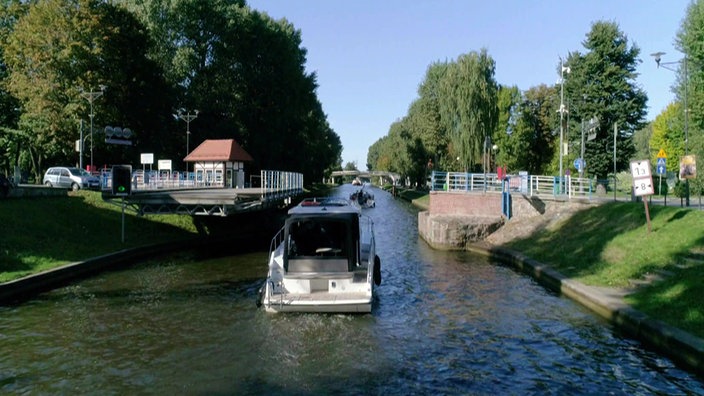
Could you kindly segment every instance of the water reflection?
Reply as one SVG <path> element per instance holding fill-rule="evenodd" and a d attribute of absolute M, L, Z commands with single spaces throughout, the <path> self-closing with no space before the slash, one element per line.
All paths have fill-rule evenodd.
<path fill-rule="evenodd" d="M 12 394 L 265 394 L 468 394 L 703 394 L 702 381 L 674 367 L 670 361 L 640 348 L 639 343 L 616 336 L 604 322 L 571 301 L 555 296 L 528 278 L 471 253 L 434 251 L 417 237 L 415 208 L 375 189 L 376 208 L 364 211 L 375 219 L 383 280 L 371 315 L 267 314 L 254 306 L 257 292 L 266 273 L 266 251 L 208 260 L 199 255 L 183 255 L 146 263 L 125 271 L 111 272 L 43 295 L 21 306 L 0 308 L 0 391 Z M 337 194 L 350 195 L 343 189 Z"/>

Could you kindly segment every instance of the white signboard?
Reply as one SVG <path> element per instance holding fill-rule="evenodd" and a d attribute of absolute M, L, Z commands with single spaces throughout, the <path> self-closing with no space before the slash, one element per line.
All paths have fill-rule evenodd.
<path fill-rule="evenodd" d="M 643 160 L 631 161 L 630 166 L 633 178 L 634 195 L 639 196 L 650 195 L 654 194 L 654 190 L 649 160 Z"/>
<path fill-rule="evenodd" d="M 641 161 L 636 160 L 630 162 L 631 171 L 634 179 L 642 177 L 650 177 L 651 175 L 650 164 L 649 160 L 639 160 Z"/>
<path fill-rule="evenodd" d="M 172 161 L 170 160 L 158 160 L 158 167 L 159 171 L 164 171 L 162 170 L 171 171 L 172 169 Z"/>
<path fill-rule="evenodd" d="M 154 154 L 152 153 L 141 153 L 140 156 L 141 164 L 147 164 L 152 165 L 154 162 Z"/>

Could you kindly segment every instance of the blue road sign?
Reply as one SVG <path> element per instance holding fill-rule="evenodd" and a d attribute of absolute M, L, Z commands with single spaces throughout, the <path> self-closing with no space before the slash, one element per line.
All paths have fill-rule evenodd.
<path fill-rule="evenodd" d="M 657 173 L 657 174 L 662 175 L 666 173 L 666 169 L 665 165 L 659 165 L 656 167 Z"/>
<path fill-rule="evenodd" d="M 585 164 L 582 158 L 578 158 L 574 160 L 574 165 L 577 170 L 580 171 L 584 168 L 584 164 Z"/>
<path fill-rule="evenodd" d="M 658 158 L 657 159 L 657 166 L 665 166 L 666 164 L 666 158 L 660 157 Z"/>

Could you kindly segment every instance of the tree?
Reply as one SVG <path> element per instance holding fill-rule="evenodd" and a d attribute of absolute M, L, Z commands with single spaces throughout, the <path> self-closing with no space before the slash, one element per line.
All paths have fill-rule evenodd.
<path fill-rule="evenodd" d="M 146 59 L 144 54 L 150 42 L 143 32 L 143 27 L 130 14 L 109 4 L 87 0 L 67 1 L 49 0 L 30 5 L 27 12 L 19 18 L 8 38 L 5 53 L 9 70 L 7 89 L 20 101 L 23 113 L 18 124 L 20 130 L 31 134 L 33 138 L 26 148 L 31 157 L 35 179 L 40 181 L 44 160 L 65 163 L 75 161 L 74 142 L 79 138 L 79 119 L 89 113 L 87 101 L 81 97 L 81 89 L 96 89 L 101 85 L 107 86 L 111 93 L 95 103 L 95 126 L 103 126 L 109 122 L 136 130 L 138 138 L 148 140 L 149 133 L 157 134 L 168 129 L 162 122 L 169 106 L 168 90 L 160 79 L 160 71 Z M 100 164 L 121 161 L 135 150 L 111 149 L 103 145 Z"/>
<path fill-rule="evenodd" d="M 548 170 L 557 171 L 557 168 L 550 170 L 551 161 L 558 150 L 557 133 L 557 123 L 554 115 L 557 102 L 557 93 L 555 89 L 544 85 L 531 88 L 525 92 L 517 110 L 517 121 L 508 143 L 507 165 L 510 169 L 527 171 L 532 174 L 545 174 Z"/>
<path fill-rule="evenodd" d="M 585 158 L 588 170 L 599 178 L 606 178 L 609 173 L 613 171 L 613 148 L 614 124 L 617 128 L 617 171 L 627 169 L 635 149 L 632 140 L 633 133 L 644 126 L 647 97 L 645 93 L 636 83 L 636 67 L 640 50 L 636 45 L 629 45 L 626 35 L 621 32 L 616 23 L 600 21 L 594 23 L 583 44 L 587 52 L 583 54 L 576 52 L 570 54 L 567 61 L 572 73 L 565 77 L 564 86 L 568 100 L 571 119 L 580 124 L 595 116 L 599 121 L 595 139 L 585 143 Z M 577 142 L 581 140 L 581 128 L 570 128 L 569 141 Z"/>
<path fill-rule="evenodd" d="M 650 139 L 649 145 L 652 149 L 647 157 L 652 164 L 656 164 L 658 151 L 663 149 L 667 156 L 670 160 L 666 162 L 667 172 L 678 172 L 679 168 L 679 161 L 676 160 L 684 155 L 685 150 L 681 104 L 677 101 L 669 104 L 665 110 L 655 118 L 652 124 L 652 135 Z"/>
<path fill-rule="evenodd" d="M 248 165 L 250 171 L 265 169 L 277 169 L 303 172 L 306 180 L 318 180 L 327 172 L 340 167 L 342 147 L 338 135 L 330 128 L 316 94 L 317 85 L 315 73 L 305 73 L 306 50 L 301 45 L 301 33 L 287 20 L 275 21 L 265 14 L 253 10 L 246 6 L 244 1 L 230 0 L 216 0 L 212 1 L 186 0 L 171 2 L 164 0 L 127 0 L 125 6 L 137 13 L 159 42 L 165 43 L 163 47 L 151 53 L 162 64 L 170 81 L 177 87 L 180 107 L 200 109 L 197 128 L 204 133 L 194 133 L 195 145 L 207 138 L 234 138 L 254 157 L 254 163 Z"/>
<path fill-rule="evenodd" d="M 498 119 L 496 128 L 492 134 L 492 141 L 497 147 L 495 162 L 497 166 L 503 166 L 509 169 L 518 169 L 517 164 L 519 160 L 520 153 L 513 149 L 511 140 L 514 135 L 517 120 L 522 97 L 519 87 L 515 86 L 500 86 L 498 94 L 498 99 L 497 103 L 498 111 Z"/>
<path fill-rule="evenodd" d="M 474 52 L 460 56 L 457 60 L 449 65 L 440 85 L 439 110 L 443 127 L 447 132 L 453 148 L 453 155 L 458 155 L 465 167 L 472 167 L 481 162 L 487 139 L 495 129 L 498 117 L 497 100 L 498 87 L 494 77 L 495 63 L 484 48 L 479 53 Z"/>
<path fill-rule="evenodd" d="M 704 0 L 695 0 L 690 3 L 687 9 L 676 38 L 676 46 L 684 55 L 683 61 L 686 61 L 686 79 L 684 70 L 685 63 L 681 62 L 675 91 L 679 102 L 683 102 L 684 96 L 686 91 L 689 121 L 687 126 L 688 134 L 688 153 L 695 155 L 698 161 L 704 160 L 704 89 L 704 48 L 702 44 L 704 40 Z M 697 172 L 697 178 L 690 181 L 690 190 L 700 194 L 704 193 L 704 172 Z"/>

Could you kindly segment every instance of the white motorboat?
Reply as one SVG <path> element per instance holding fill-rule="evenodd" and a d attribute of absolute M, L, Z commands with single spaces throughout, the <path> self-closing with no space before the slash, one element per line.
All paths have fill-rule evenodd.
<path fill-rule="evenodd" d="M 349 201 L 341 198 L 308 198 L 289 210 L 284 226 L 272 240 L 270 249 L 268 275 L 260 291 L 260 304 L 269 312 L 371 312 L 375 288 L 381 283 L 380 259 L 375 252 L 375 242 L 372 219 Z"/>
<path fill-rule="evenodd" d="M 350 195 L 350 200 L 354 203 L 358 205 L 362 208 L 371 208 L 375 207 L 374 195 L 370 193 L 362 188 L 360 190 L 356 191 Z"/>

